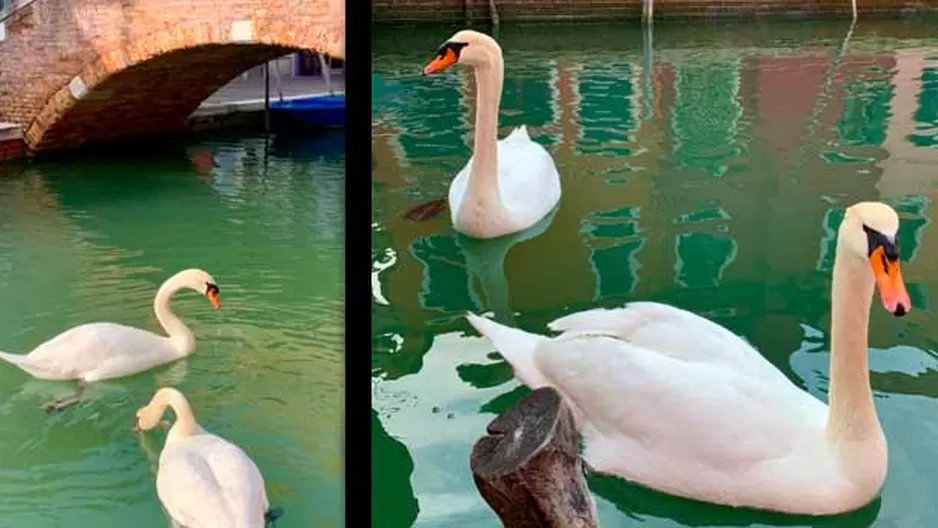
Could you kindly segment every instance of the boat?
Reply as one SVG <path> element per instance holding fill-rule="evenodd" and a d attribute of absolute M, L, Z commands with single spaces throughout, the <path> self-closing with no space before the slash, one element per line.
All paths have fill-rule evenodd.
<path fill-rule="evenodd" d="M 345 103 L 344 94 L 321 94 L 288 99 L 277 101 L 271 101 L 270 106 L 271 116 L 276 125 L 296 126 L 316 128 L 325 128 L 342 127 L 345 123 Z"/>
<path fill-rule="evenodd" d="M 335 93 L 331 80 L 331 65 L 322 54 L 316 54 L 328 93 L 299 96 L 287 99 L 283 97 L 282 81 L 279 72 L 279 66 L 276 72 L 280 100 L 270 103 L 270 115 L 275 127 L 281 129 L 317 129 L 343 127 L 345 123 L 345 104 L 344 93 Z"/>

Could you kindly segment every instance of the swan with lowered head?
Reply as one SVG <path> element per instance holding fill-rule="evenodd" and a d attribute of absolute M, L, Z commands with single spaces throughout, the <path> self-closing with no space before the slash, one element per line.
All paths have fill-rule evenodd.
<path fill-rule="evenodd" d="M 828 406 L 800 389 L 744 340 L 719 325 L 684 310 L 652 302 L 631 303 L 620 309 L 594 309 L 562 317 L 548 326 L 561 335 L 551 338 L 520 331 L 471 314 L 468 321 L 491 342 L 511 365 L 518 380 L 531 387 L 551 386 L 560 392 L 571 408 L 583 438 L 585 460 L 599 473 L 615 475 L 667 493 L 713 503 L 798 514 L 836 514 L 860 508 L 877 497 L 887 472 L 887 444 L 874 406 L 868 371 L 868 322 L 874 288 L 878 288 L 884 308 L 898 317 L 910 310 L 910 300 L 900 273 L 896 236 L 900 220 L 893 208 L 878 202 L 862 202 L 848 208 L 838 232 L 832 284 L 830 391 Z"/>
<path fill-rule="evenodd" d="M 269 504 L 262 475 L 253 461 L 237 446 L 220 437 L 205 431 L 196 421 L 191 406 L 183 394 L 175 388 L 164 387 L 158 390 L 148 404 L 136 412 L 135 432 L 147 431 L 159 425 L 167 407 L 172 409 L 176 418 L 167 435 L 165 444 L 160 454 L 156 482 L 158 497 L 176 525 L 188 528 L 264 528 L 269 518 Z"/>
<path fill-rule="evenodd" d="M 164 282 L 157 292 L 154 302 L 154 311 L 159 322 L 168 335 L 162 336 L 138 328 L 107 322 L 86 323 L 72 328 L 44 342 L 25 355 L 0 352 L 0 359 L 18 367 L 35 378 L 50 380 L 78 380 L 80 385 L 76 395 L 61 399 L 46 405 L 46 410 L 61 409 L 78 402 L 85 384 L 134 374 L 187 356 L 195 350 L 195 335 L 170 309 L 170 298 L 180 289 L 191 289 L 205 295 L 216 310 L 220 308 L 219 288 L 213 277 L 201 269 L 188 269 L 175 274 Z"/>
<path fill-rule="evenodd" d="M 436 58 L 423 68 L 424 75 L 442 71 L 455 64 L 468 65 L 474 70 L 476 88 L 476 114 L 473 155 L 451 183 L 448 196 L 452 222 L 457 231 L 474 238 L 494 238 L 524 230 L 531 227 L 553 210 L 561 198 L 560 178 L 553 160 L 545 148 L 531 139 L 524 126 L 518 127 L 503 140 L 497 140 L 497 122 L 503 82 L 503 61 L 501 48 L 492 37 L 475 31 L 465 30 L 456 33 L 440 47 Z"/>

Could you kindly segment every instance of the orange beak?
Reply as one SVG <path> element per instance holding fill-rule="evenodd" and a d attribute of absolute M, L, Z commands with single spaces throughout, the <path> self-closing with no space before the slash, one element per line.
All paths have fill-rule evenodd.
<path fill-rule="evenodd" d="M 898 260 L 889 261 L 886 256 L 884 248 L 880 246 L 873 250 L 869 258 L 881 299 L 886 310 L 896 316 L 903 316 L 911 309 L 911 302 L 902 277 Z"/>
<path fill-rule="evenodd" d="M 444 55 L 437 57 L 423 68 L 423 75 L 435 73 L 445 70 L 457 62 L 457 57 L 455 53 L 452 49 L 446 49 Z"/>
<path fill-rule="evenodd" d="M 217 310 L 221 308 L 221 303 L 219 295 L 216 291 L 212 290 L 208 292 L 207 291 L 206 296 L 210 302 L 212 304 L 213 308 Z"/>

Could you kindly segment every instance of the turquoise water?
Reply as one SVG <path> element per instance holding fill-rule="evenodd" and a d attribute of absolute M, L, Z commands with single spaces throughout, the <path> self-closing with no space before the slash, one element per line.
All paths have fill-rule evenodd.
<path fill-rule="evenodd" d="M 0 349 L 20 354 L 73 325 L 94 321 L 111 321 L 159 332 L 151 305 L 159 284 L 181 268 L 200 267 L 210 272 L 220 284 L 223 307 L 217 312 L 197 293 L 179 292 L 172 308 L 197 334 L 197 350 L 189 358 L 136 376 L 94 384 L 80 406 L 47 416 L 40 404 L 75 391 L 72 383 L 34 380 L 15 368 L 0 364 L 0 524 L 20 528 L 130 526 L 164 528 L 169 525 L 155 493 L 156 461 L 166 435 L 160 431 L 133 435 L 134 414 L 160 386 L 173 385 L 188 396 L 200 425 L 242 447 L 260 467 L 272 505 L 285 509 L 278 528 L 341 525 L 343 520 L 342 437 L 344 398 L 344 159 L 342 134 L 321 139 L 275 140 L 267 151 L 261 137 L 210 138 L 184 146 L 78 157 L 60 161 L 0 167 Z"/>
<path fill-rule="evenodd" d="M 468 466 L 470 450 L 492 419 L 528 391 L 512 378 L 510 367 L 462 319 L 464 311 L 491 312 L 529 331 L 546 332 L 546 323 L 562 315 L 593 306 L 616 307 L 632 300 L 659 300 L 709 317 L 749 340 L 789 378 L 816 396 L 825 399 L 828 381 L 830 277 L 835 233 L 844 206 L 863 199 L 891 202 L 904 217 L 900 237 L 903 271 L 915 309 L 901 321 L 874 309 L 870 331 L 872 382 L 890 449 L 890 469 L 882 497 L 851 515 L 814 519 L 741 511 L 674 498 L 610 478 L 589 478 L 602 526 L 932 526 L 938 522 L 934 491 L 938 484 L 938 333 L 934 310 L 938 286 L 938 209 L 938 44 L 934 20 L 862 21 L 852 29 L 848 22 L 655 23 L 653 36 L 632 25 L 507 25 L 499 33 L 506 64 L 500 135 L 521 124 L 554 155 L 565 191 L 560 208 L 532 239 L 478 244 L 454 235 L 447 213 L 422 223 L 403 218 L 412 206 L 445 196 L 449 182 L 470 156 L 474 99 L 470 73 L 464 70 L 422 78 L 418 72 L 455 28 L 446 26 L 380 28 L 375 31 L 373 65 L 373 386 L 375 527 L 499 526 L 497 519 L 476 491 Z"/>

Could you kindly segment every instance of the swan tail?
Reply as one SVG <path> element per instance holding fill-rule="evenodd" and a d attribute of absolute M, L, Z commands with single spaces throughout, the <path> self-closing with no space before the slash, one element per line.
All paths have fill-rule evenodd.
<path fill-rule="evenodd" d="M 266 511 L 264 517 L 265 521 L 265 528 L 273 528 L 276 522 L 283 514 L 284 510 L 281 506 L 277 508 L 269 508 L 267 512 Z"/>
<path fill-rule="evenodd" d="M 504 142 L 510 142 L 521 141 L 526 142 L 531 141 L 529 134 L 525 125 L 521 125 L 516 128 L 505 138 Z"/>
<path fill-rule="evenodd" d="M 535 389 L 549 384 L 536 365 L 535 355 L 538 345 L 545 341 L 545 337 L 500 324 L 491 320 L 468 312 L 466 316 L 468 321 L 478 332 L 491 341 L 497 350 L 513 368 L 515 377 L 530 388 Z"/>
<path fill-rule="evenodd" d="M 15 366 L 28 373 L 34 376 L 35 369 L 30 357 L 27 355 L 15 354 L 4 352 L 0 352 L 0 359 Z"/>

